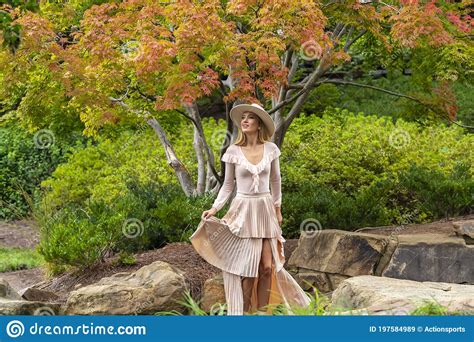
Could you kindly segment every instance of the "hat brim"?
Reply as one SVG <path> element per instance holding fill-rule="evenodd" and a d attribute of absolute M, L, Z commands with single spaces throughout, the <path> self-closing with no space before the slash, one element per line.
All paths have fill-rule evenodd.
<path fill-rule="evenodd" d="M 266 111 L 254 106 L 246 104 L 241 104 L 232 108 L 230 112 L 230 116 L 235 125 L 240 128 L 240 124 L 243 113 L 248 111 L 254 113 L 260 117 L 269 132 L 270 136 L 274 135 L 275 129 L 275 125 L 273 120 L 270 115 Z"/>

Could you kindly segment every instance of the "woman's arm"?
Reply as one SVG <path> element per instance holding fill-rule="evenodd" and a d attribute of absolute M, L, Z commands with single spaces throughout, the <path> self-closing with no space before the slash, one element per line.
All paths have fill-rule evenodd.
<path fill-rule="evenodd" d="M 270 178 L 270 183 L 271 191 L 273 202 L 274 205 L 277 210 L 280 210 L 281 206 L 281 197 L 282 199 L 281 190 L 281 177 L 280 172 L 279 157 L 274 158 L 271 163 Z"/>
<path fill-rule="evenodd" d="M 224 206 L 233 190 L 235 185 L 234 176 L 235 178 L 235 163 L 225 162 L 225 178 L 222 186 L 212 206 L 212 207 L 216 209 L 216 212 L 220 210 Z"/>

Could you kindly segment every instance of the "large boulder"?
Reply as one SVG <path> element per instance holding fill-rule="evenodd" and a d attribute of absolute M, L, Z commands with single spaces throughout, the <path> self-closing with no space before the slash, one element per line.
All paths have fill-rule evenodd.
<path fill-rule="evenodd" d="M 421 232 L 413 233 L 414 228 L 409 229 L 402 227 L 388 231 L 379 227 L 372 229 L 370 233 L 344 231 L 331 229 L 315 232 L 302 232 L 297 246 L 288 261 L 288 269 L 303 288 L 308 291 L 311 287 L 316 287 L 320 292 L 329 293 L 335 290 L 341 282 L 351 277 L 362 275 L 384 276 L 394 278 L 421 281 L 444 282 L 463 284 L 474 284 L 474 273 L 471 268 L 474 263 L 474 245 L 469 244 L 471 228 L 469 221 L 452 224 L 445 224 L 441 230 L 431 232 L 426 226 L 416 225 Z"/>
<path fill-rule="evenodd" d="M 419 234 L 417 235 L 403 235 L 399 236 L 399 242 L 388 264 L 381 275 L 387 277 L 420 281 L 426 281 L 456 283 L 461 284 L 474 284 L 474 274 L 473 270 L 474 260 L 474 246 L 467 245 L 464 239 L 457 237 L 443 237 L 431 234 Z"/>
<path fill-rule="evenodd" d="M 474 220 L 467 220 L 463 221 L 457 221 L 453 222 L 454 232 L 455 230 L 456 235 L 460 236 L 460 237 L 464 238 L 467 244 L 474 244 Z"/>
<path fill-rule="evenodd" d="M 60 314 L 61 307 L 59 303 L 44 302 L 36 300 L 32 301 L 23 300 L 21 296 L 14 290 L 6 280 L 0 278 L 0 315 L 55 315 Z"/>
<path fill-rule="evenodd" d="M 329 229 L 321 231 L 316 234 L 307 234 L 302 232 L 298 246 L 293 252 L 287 264 L 291 267 L 301 267 L 321 272 L 341 274 L 349 276 L 353 276 L 365 274 L 374 274 L 376 267 L 380 260 L 387 244 L 387 238 L 383 236 L 360 233 L 353 233 L 345 231 Z"/>
<path fill-rule="evenodd" d="M 20 295 L 15 291 L 5 279 L 1 278 L 0 279 L 0 298 L 19 300 L 21 300 L 22 299 Z"/>
<path fill-rule="evenodd" d="M 176 301 L 184 301 L 184 293 L 188 288 L 182 271 L 166 262 L 157 261 L 131 273 L 123 272 L 103 278 L 98 282 L 71 292 L 67 300 L 64 313 L 68 315 L 116 315 L 153 314 L 158 311 L 175 311 L 184 312 L 185 308 Z"/>
<path fill-rule="evenodd" d="M 387 261 L 383 257 L 385 252 L 391 245 L 391 239 L 385 236 L 362 233 L 355 233 L 339 230 L 328 229 L 312 234 L 302 233 L 297 247 L 293 252 L 288 261 L 288 267 L 299 284 L 307 291 L 312 285 L 322 292 L 328 292 L 334 290 L 341 282 L 349 277 L 368 274 L 372 275 L 376 273 L 381 264 Z"/>
<path fill-rule="evenodd" d="M 449 312 L 459 311 L 466 313 L 474 314 L 474 285 L 464 285 L 448 283 L 428 282 L 420 282 L 409 280 L 402 280 L 393 278 L 373 276 L 365 275 L 367 276 L 360 276 L 352 277 L 343 281 L 337 289 L 332 293 L 331 302 L 331 306 L 334 308 L 355 310 L 359 312 L 364 311 L 370 314 L 390 314 L 405 315 L 410 313 L 413 309 L 429 302 L 434 302 L 447 307 Z"/>

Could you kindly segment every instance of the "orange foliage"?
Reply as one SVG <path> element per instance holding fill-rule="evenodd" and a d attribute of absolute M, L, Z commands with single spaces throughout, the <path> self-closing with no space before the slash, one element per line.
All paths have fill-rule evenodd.
<path fill-rule="evenodd" d="M 151 0 L 126 0 L 119 2 L 95 5 L 85 12 L 78 31 L 71 34 L 72 43 L 58 39 L 50 22 L 38 14 L 28 13 L 18 16 L 24 31 L 20 52 L 46 51 L 55 57 L 44 61 L 63 83 L 68 95 L 83 99 L 84 104 L 100 101 L 106 103 L 109 94 L 121 94 L 127 84 L 127 78 L 132 74 L 141 88 L 156 98 L 155 109 L 175 109 L 210 95 L 221 86 L 221 79 L 230 76 L 234 87 L 223 97 L 224 101 L 231 101 L 237 98 L 257 102 L 257 89 L 266 99 L 276 95 L 282 85 L 288 84 L 288 68 L 283 65 L 282 57 L 290 48 L 297 54 L 302 46 L 310 42 L 313 55 L 326 68 L 349 61 L 352 56 L 343 50 L 346 37 L 333 37 L 334 22 L 340 21 L 350 25 L 356 30 L 365 29 L 389 49 L 392 41 L 411 48 L 421 45 L 438 46 L 452 42 L 455 30 L 466 33 L 472 30 L 471 18 L 451 10 L 447 11 L 437 6 L 437 1 L 400 0 L 397 5 L 383 5 L 363 4 L 355 0 L 341 1 L 321 8 L 321 2 L 311 0 L 230 0 L 225 7 L 220 0 L 159 2 Z M 446 110 L 453 116 L 456 108 L 447 104 Z M 114 116 L 108 111 L 104 119 L 115 120 Z M 447 95 L 442 92 L 440 87 L 438 95 Z M 451 22 L 452 28 L 444 27 Z"/>

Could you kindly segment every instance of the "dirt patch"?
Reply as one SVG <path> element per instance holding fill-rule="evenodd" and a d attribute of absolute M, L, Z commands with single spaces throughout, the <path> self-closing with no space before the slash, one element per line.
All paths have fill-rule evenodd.
<path fill-rule="evenodd" d="M 0 221 L 0 247 L 9 247 L 30 248 L 34 248 L 39 242 L 39 230 L 35 221 L 31 220 L 18 220 L 8 222 L 4 221 Z"/>
<path fill-rule="evenodd" d="M 41 268 L 36 268 L 32 269 L 0 273 L 0 278 L 5 279 L 17 292 L 27 287 L 29 287 L 42 281 L 45 279 L 45 274 Z"/>

